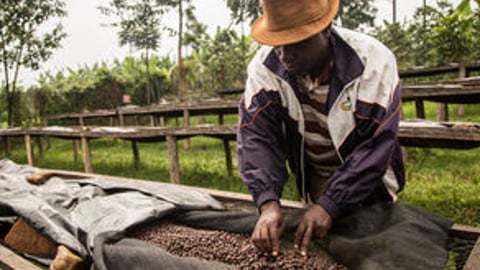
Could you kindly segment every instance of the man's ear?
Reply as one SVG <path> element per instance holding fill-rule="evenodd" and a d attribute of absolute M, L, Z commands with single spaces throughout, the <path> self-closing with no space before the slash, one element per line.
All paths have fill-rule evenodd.
<path fill-rule="evenodd" d="M 322 31 L 323 33 L 327 38 L 330 37 L 331 32 L 331 28 L 332 24 L 331 23 Z"/>

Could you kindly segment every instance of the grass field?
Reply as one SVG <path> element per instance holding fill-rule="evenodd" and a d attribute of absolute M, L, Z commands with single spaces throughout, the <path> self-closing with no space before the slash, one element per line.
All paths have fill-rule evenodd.
<path fill-rule="evenodd" d="M 400 201 L 416 205 L 443 216 L 449 217 L 456 223 L 480 227 L 480 149 L 461 150 L 407 148 L 408 160 L 406 166 L 407 184 L 400 196 Z M 131 148 L 129 143 L 118 140 L 104 139 L 92 140 L 91 148 L 93 169 L 95 173 L 165 182 L 169 182 L 168 167 L 168 157 L 165 143 L 139 143 L 140 161 L 140 166 L 138 170 L 134 168 Z M 234 176 L 227 176 L 222 141 L 211 138 L 198 137 L 191 139 L 191 148 L 187 151 L 183 149 L 183 143 L 179 141 L 181 177 L 182 184 L 246 193 L 248 192 L 238 176 L 236 160 L 234 158 Z M 48 148 L 41 157 L 35 156 L 35 166 L 39 167 L 78 171 L 83 171 L 83 166 L 81 160 L 74 162 L 72 142 L 67 140 L 50 139 Z M 466 115 L 457 117 L 456 106 L 450 106 L 450 116 L 453 121 L 463 121 L 480 122 L 480 110 L 478 106 L 470 105 L 465 107 Z M 23 142 L 20 140 L 8 158 L 17 163 L 27 163 Z M 293 181 L 289 181 L 284 193 L 284 198 L 294 200 L 298 199 Z M 436 104 L 426 104 L 426 116 L 431 120 L 435 120 L 436 114 Z M 414 118 L 413 104 L 404 104 L 404 119 Z M 226 120 L 232 125 L 237 120 L 233 117 Z M 232 142 L 232 154 L 236 145 Z"/>

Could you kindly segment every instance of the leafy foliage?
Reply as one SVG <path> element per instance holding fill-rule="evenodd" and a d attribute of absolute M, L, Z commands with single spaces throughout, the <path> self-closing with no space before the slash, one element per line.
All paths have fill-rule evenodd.
<path fill-rule="evenodd" d="M 161 32 L 160 26 L 162 16 L 175 1 L 145 0 L 111 0 L 108 7 L 99 7 L 103 14 L 116 17 L 119 20 L 109 25 L 120 28 L 118 34 L 120 45 L 131 45 L 139 49 L 143 49 L 145 54 L 146 80 L 145 91 L 146 103 L 150 105 L 152 96 L 150 81 L 149 59 L 151 50 L 156 50 L 159 48 Z"/>
<path fill-rule="evenodd" d="M 122 105 L 122 97 L 125 93 L 131 95 L 133 103 L 139 105 L 146 105 L 147 102 L 143 93 L 146 83 L 144 58 L 138 59 L 127 57 L 122 61 L 116 60 L 111 67 L 104 63 L 96 64 L 91 67 L 86 66 L 75 70 L 71 69 L 53 74 L 49 72 L 42 73 L 39 80 L 39 95 L 43 105 L 40 114 L 42 116 L 61 113 L 89 111 L 104 109 L 113 109 Z M 163 95 L 172 93 L 173 89 L 172 84 L 172 71 L 174 64 L 169 58 L 161 58 L 154 56 L 149 59 L 149 68 L 151 75 L 152 91 L 153 99 L 158 102 Z"/>
<path fill-rule="evenodd" d="M 186 65 L 188 72 L 189 82 L 195 83 L 189 87 L 192 89 L 200 89 L 201 93 L 207 93 L 216 90 L 234 87 L 243 87 L 246 80 L 246 69 L 248 62 L 252 59 L 257 47 L 253 45 L 251 39 L 245 36 L 239 36 L 234 30 L 217 28 L 217 31 L 213 37 L 205 33 L 201 38 L 194 41 L 199 44 L 198 49 L 193 50 L 191 57 L 187 58 Z"/>
<path fill-rule="evenodd" d="M 391 24 L 385 21 L 383 26 L 376 28 L 373 35 L 383 42 L 394 52 L 397 57 L 400 68 L 406 68 L 416 66 L 433 66 L 441 64 L 456 62 L 472 62 L 478 60 L 480 55 L 478 48 L 480 48 L 479 38 L 480 30 L 480 10 L 472 11 L 463 3 L 455 10 L 448 1 L 438 1 L 437 8 L 428 6 L 417 9 L 411 21 L 403 24 Z"/>
<path fill-rule="evenodd" d="M 6 103 L 8 108 L 7 119 L 8 126 L 12 126 L 12 124 L 19 124 L 13 122 L 13 108 L 17 101 L 16 87 L 19 71 L 21 67 L 37 70 L 41 62 L 48 60 L 52 54 L 52 51 L 60 46 L 60 42 L 66 35 L 63 31 L 63 27 L 61 23 L 56 23 L 53 28 L 43 32 L 43 28 L 51 19 L 60 18 L 66 15 L 65 6 L 64 2 L 60 0 L 2 0 L 2 7 L 0 10 L 0 64 L 3 70 L 3 74 Z"/>
<path fill-rule="evenodd" d="M 377 10 L 373 5 L 373 0 L 360 0 L 354 1 L 340 0 L 340 5 L 337 17 L 341 25 L 347 28 L 353 29 L 357 29 L 363 26 L 367 26 L 370 27 L 374 25 L 374 21 Z M 231 12 L 231 17 L 235 25 L 236 24 L 240 24 L 247 21 L 251 24 L 256 18 L 260 16 L 262 12 L 261 1 L 255 0 L 225 0 L 227 6 Z"/>
<path fill-rule="evenodd" d="M 377 13 L 377 9 L 373 5 L 373 0 L 358 0 L 354 1 L 344 0 L 340 0 L 340 4 L 339 11 L 337 16 L 342 26 L 353 30 L 358 29 L 362 27 L 373 27 L 376 13 Z"/>

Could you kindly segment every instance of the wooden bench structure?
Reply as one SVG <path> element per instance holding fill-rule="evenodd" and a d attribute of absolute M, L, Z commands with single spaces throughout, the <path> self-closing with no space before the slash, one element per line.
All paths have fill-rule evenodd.
<path fill-rule="evenodd" d="M 231 148 L 229 142 L 236 139 L 236 126 L 218 126 L 211 125 L 207 126 L 176 127 L 170 128 L 162 127 L 57 127 L 0 129 L 0 137 L 6 138 L 11 137 L 24 137 L 28 163 L 33 166 L 34 162 L 31 137 L 50 137 L 81 141 L 83 156 L 83 161 L 85 172 L 93 172 L 91 161 L 90 147 L 89 140 L 103 138 L 121 139 L 131 142 L 135 168 L 139 165 L 140 157 L 137 142 L 149 143 L 156 142 L 166 142 L 167 146 L 170 168 L 170 178 L 173 183 L 180 183 L 180 174 L 177 141 L 195 136 L 204 136 L 217 138 L 223 141 L 227 171 L 231 176 L 233 168 Z M 422 121 L 401 121 L 399 128 L 398 136 L 402 146 L 446 148 L 453 149 L 470 149 L 480 146 L 480 124 L 468 123 L 442 123 Z"/>
<path fill-rule="evenodd" d="M 234 100 L 213 100 L 211 101 L 181 103 L 160 104 L 144 107 L 131 107 L 119 108 L 116 110 L 104 110 L 95 112 L 83 113 L 74 113 L 51 116 L 46 118 L 46 122 L 50 123 L 59 120 L 73 121 L 75 125 L 85 126 L 87 119 L 109 118 L 110 127 L 115 122 L 120 126 L 125 126 L 125 117 L 149 116 L 150 120 L 150 126 L 165 126 L 165 119 L 183 117 L 183 126 L 189 126 L 191 116 L 208 115 L 218 115 L 218 123 L 222 126 L 224 115 L 237 114 L 238 110 L 238 101 Z M 442 103 L 467 104 L 475 104 L 480 103 L 480 77 L 470 77 L 470 78 L 447 81 L 439 83 L 406 84 L 402 85 L 402 100 L 405 102 L 414 101 L 416 104 L 416 116 L 420 119 L 425 119 L 425 113 L 423 101 L 432 101 Z M 243 89 L 238 89 L 238 91 L 243 91 Z"/>
<path fill-rule="evenodd" d="M 223 124 L 223 115 L 236 114 L 238 110 L 238 101 L 232 100 L 209 100 L 197 102 L 175 103 L 158 104 L 142 107 L 128 106 L 124 107 L 120 107 L 116 110 L 105 110 L 93 112 L 81 113 L 71 113 L 45 117 L 47 123 L 60 120 L 74 121 L 75 125 L 84 126 L 87 119 L 109 118 L 112 127 L 114 122 L 117 122 L 119 126 L 125 126 L 125 117 L 150 116 L 150 126 L 165 126 L 165 118 L 173 118 L 184 117 L 183 126 L 188 126 L 190 116 L 209 115 L 218 115 L 219 119 L 219 124 Z"/>

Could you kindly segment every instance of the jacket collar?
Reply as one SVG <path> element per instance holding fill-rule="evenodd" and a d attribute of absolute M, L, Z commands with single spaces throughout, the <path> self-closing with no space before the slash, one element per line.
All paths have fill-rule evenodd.
<path fill-rule="evenodd" d="M 347 84 L 362 74 L 364 70 L 364 66 L 361 60 L 358 55 L 352 47 L 344 40 L 342 38 L 336 30 L 332 27 L 332 33 L 330 37 L 330 42 L 332 47 L 334 59 L 334 79 L 337 79 L 340 84 L 342 88 Z"/>
<path fill-rule="evenodd" d="M 356 52 L 340 35 L 333 26 L 330 38 L 330 43 L 332 47 L 334 62 L 329 97 L 326 105 L 328 109 L 330 106 L 336 99 L 345 86 L 363 73 L 364 69 L 364 65 Z M 296 76 L 288 71 L 281 63 L 273 49 L 272 49 L 264 61 L 264 65 L 274 73 L 285 81 L 298 93 L 296 81 Z"/>

